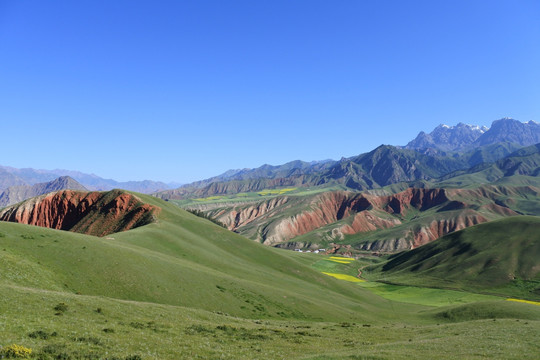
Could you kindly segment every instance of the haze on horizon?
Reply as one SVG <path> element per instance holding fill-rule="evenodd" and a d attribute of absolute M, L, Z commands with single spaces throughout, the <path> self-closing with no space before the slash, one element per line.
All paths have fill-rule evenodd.
<path fill-rule="evenodd" d="M 450 2 L 414 1 L 407 2 L 251 1 L 117 1 L 113 2 L 8 0 L 0 2 L 0 99 L 3 148 L 9 150 L 0 165 L 49 169 L 60 168 L 81 171 L 120 181 L 150 179 L 164 181 L 190 182 L 217 175 L 229 169 L 256 167 L 266 163 L 275 165 L 298 159 L 307 161 L 350 156 L 369 151 L 381 144 L 404 145 L 421 131 L 429 132 L 439 124 L 455 125 L 459 122 L 490 126 L 492 121 L 507 116 L 523 121 L 540 120 L 540 21 L 540 4 L 536 1 L 458 1 Z"/>

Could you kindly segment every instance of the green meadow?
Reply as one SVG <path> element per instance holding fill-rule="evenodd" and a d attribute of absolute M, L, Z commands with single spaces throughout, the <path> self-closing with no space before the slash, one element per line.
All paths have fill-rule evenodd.
<path fill-rule="evenodd" d="M 102 238 L 12 223 L 0 223 L 0 354 L 12 356 L 12 344 L 32 350 L 26 357 L 32 359 L 398 359 L 423 358 L 458 359 L 535 359 L 540 351 L 537 339 L 540 332 L 540 305 L 509 301 L 502 297 L 477 294 L 471 292 L 385 284 L 377 281 L 357 282 L 342 280 L 322 273 L 341 274 L 356 278 L 360 270 L 384 265 L 388 259 L 373 258 L 345 259 L 317 254 L 307 254 L 265 247 L 182 210 L 172 203 L 138 194 L 143 201 L 162 208 L 156 223 Z"/>

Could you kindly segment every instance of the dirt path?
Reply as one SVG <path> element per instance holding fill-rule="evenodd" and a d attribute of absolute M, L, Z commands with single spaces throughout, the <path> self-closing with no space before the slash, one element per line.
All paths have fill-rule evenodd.
<path fill-rule="evenodd" d="M 361 277 L 362 273 L 362 269 L 363 269 L 368 266 L 370 265 L 365 265 L 359 268 L 358 269 L 358 273 L 357 278 L 367 281 L 367 279 L 364 279 Z"/>

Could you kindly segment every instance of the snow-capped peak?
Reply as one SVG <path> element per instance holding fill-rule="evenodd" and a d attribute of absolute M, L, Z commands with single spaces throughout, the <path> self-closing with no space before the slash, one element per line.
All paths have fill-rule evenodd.
<path fill-rule="evenodd" d="M 445 124 L 441 124 L 437 127 L 438 129 L 453 130 L 457 128 L 467 128 L 471 130 L 472 131 L 477 131 L 481 133 L 483 133 L 488 130 L 488 128 L 484 126 L 473 125 L 462 123 L 461 122 L 454 126 L 450 126 Z"/>
<path fill-rule="evenodd" d="M 478 132 L 483 133 L 489 129 L 485 126 L 479 127 L 481 126 L 475 125 L 468 125 L 471 130 L 476 131 L 480 131 Z"/>

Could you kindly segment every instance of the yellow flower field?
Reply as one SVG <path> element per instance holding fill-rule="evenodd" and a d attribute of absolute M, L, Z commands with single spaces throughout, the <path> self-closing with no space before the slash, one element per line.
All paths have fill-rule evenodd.
<path fill-rule="evenodd" d="M 348 264 L 354 261 L 356 259 L 350 258 L 338 257 L 332 256 L 327 260 L 332 261 L 338 263 L 344 264 Z"/>
<path fill-rule="evenodd" d="M 540 306 L 540 302 L 526 300 L 510 298 L 505 299 L 508 301 L 520 302 L 535 305 Z"/>
<path fill-rule="evenodd" d="M 197 198 L 192 200 L 202 202 L 205 201 L 211 201 L 223 199 L 226 197 L 224 196 L 209 196 L 211 197 L 201 198 Z"/>
<path fill-rule="evenodd" d="M 330 261 L 342 264 L 349 264 L 352 262 L 348 261 L 345 261 L 332 259 L 328 259 L 328 261 Z"/>
<path fill-rule="evenodd" d="M 359 279 L 353 276 L 343 274 L 335 273 L 322 272 L 322 273 L 333 277 L 338 279 L 347 281 L 352 282 L 365 282 L 365 280 Z"/>
<path fill-rule="evenodd" d="M 257 193 L 258 194 L 262 196 L 271 195 L 280 195 L 285 193 L 288 192 L 296 190 L 298 188 L 286 188 L 282 189 L 271 189 L 263 190 Z"/>

